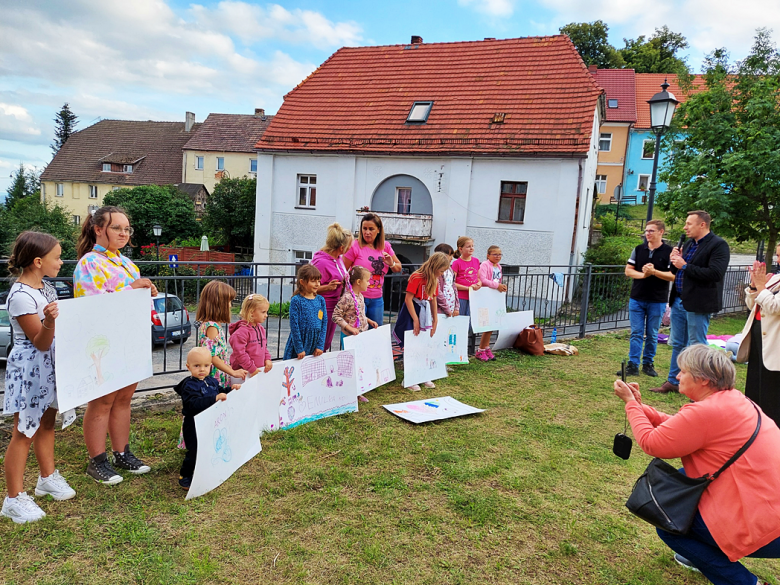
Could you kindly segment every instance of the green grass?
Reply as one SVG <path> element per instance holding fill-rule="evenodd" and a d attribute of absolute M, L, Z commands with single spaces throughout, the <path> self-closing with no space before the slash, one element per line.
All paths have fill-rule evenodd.
<path fill-rule="evenodd" d="M 0 521 L 0 537 L 4 543 L 0 574 L 2 583 L 175 583 L 482 584 L 706 584 L 706 579 L 679 568 L 653 531 L 623 507 L 634 481 L 650 460 L 636 446 L 629 462 L 611 454 L 612 437 L 623 429 L 623 405 L 612 393 L 613 376 L 628 349 L 627 332 L 575 341 L 580 350 L 579 357 L 527 356 L 503 351 L 496 363 L 459 366 L 427 396 L 449 395 L 487 411 L 483 414 L 415 427 L 387 413 L 380 405 L 417 398 L 395 382 L 368 394 L 371 401 L 356 413 L 327 419 L 263 437 L 263 451 L 215 491 L 187 503 L 176 482 L 183 453 L 175 449 L 181 419 L 175 412 L 134 415 L 132 443 L 154 471 L 111 487 L 98 486 L 85 477 L 86 454 L 78 425 L 57 433 L 57 465 L 79 494 L 70 502 L 41 501 L 48 518 L 26 527 Z M 748 559 L 745 564 L 770 583 L 780 570 L 779 562 Z M 666 412 L 676 412 L 685 397 L 645 394 L 647 402 Z M 713 320 L 712 333 L 736 333 L 741 329 L 745 315 Z M 661 345 L 656 363 L 660 370 L 668 368 L 670 348 Z M 25 484 L 32 489 L 37 474 L 32 455 Z M 740 385 L 744 384 L 745 366 L 738 366 Z M 640 377 L 641 388 L 647 388 L 651 379 Z"/>

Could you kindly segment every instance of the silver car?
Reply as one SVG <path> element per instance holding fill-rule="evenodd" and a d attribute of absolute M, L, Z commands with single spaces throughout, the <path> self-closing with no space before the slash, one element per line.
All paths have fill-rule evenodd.
<path fill-rule="evenodd" d="M 10 319 L 5 303 L 0 306 L 0 359 L 7 359 L 12 347 L 12 337 Z"/>
<path fill-rule="evenodd" d="M 153 345 L 163 344 L 173 340 L 184 342 L 190 337 L 192 328 L 187 309 L 178 297 L 164 293 L 160 293 L 152 299 L 154 308 L 151 315 L 152 325 L 152 341 Z"/>

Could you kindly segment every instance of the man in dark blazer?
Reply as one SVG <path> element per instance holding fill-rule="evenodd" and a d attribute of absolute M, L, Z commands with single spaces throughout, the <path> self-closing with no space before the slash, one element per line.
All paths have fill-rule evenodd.
<path fill-rule="evenodd" d="M 721 238 L 710 232 L 711 215 L 704 211 L 698 210 L 689 212 L 684 228 L 685 233 L 689 240 L 683 245 L 683 249 L 674 248 L 671 254 L 671 272 L 675 275 L 670 296 L 672 339 L 672 353 L 670 369 L 667 380 L 661 387 L 649 389 L 654 392 L 678 392 L 678 375 L 680 370 L 677 364 L 677 357 L 686 346 L 705 343 L 711 315 L 721 310 L 724 278 L 730 259 L 730 251 L 727 243 Z"/>

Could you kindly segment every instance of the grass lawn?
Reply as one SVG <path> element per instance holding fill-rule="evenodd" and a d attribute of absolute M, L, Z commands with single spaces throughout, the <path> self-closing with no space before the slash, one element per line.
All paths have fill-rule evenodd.
<path fill-rule="evenodd" d="M 183 454 L 175 449 L 181 419 L 175 412 L 134 416 L 132 442 L 137 454 L 153 465 L 152 474 L 128 478 L 116 487 L 100 487 L 85 476 L 86 454 L 78 424 L 56 435 L 59 468 L 79 494 L 70 502 L 41 501 L 48 518 L 26 527 L 0 521 L 3 550 L 0 583 L 246 583 L 431 584 L 454 583 L 563 584 L 705 584 L 705 578 L 681 569 L 650 527 L 631 515 L 623 506 L 635 480 L 650 460 L 635 444 L 631 460 L 624 462 L 611 453 L 612 437 L 623 430 L 623 409 L 610 388 L 629 344 L 627 332 L 578 340 L 579 357 L 524 356 L 504 351 L 495 363 L 460 366 L 435 390 L 411 395 L 396 382 L 368 394 L 371 401 L 356 413 L 323 420 L 263 437 L 263 452 L 214 492 L 187 503 L 176 481 Z M 417 427 L 386 413 L 380 404 L 447 394 L 488 411 L 479 415 Z M 747 559 L 748 567 L 775 585 L 780 562 Z M 676 412 L 686 398 L 646 394 L 647 402 L 667 412 Z M 711 333 L 737 333 L 745 315 L 714 320 Z M 657 361 L 660 371 L 667 369 L 672 349 L 661 345 Z M 31 492 L 38 473 L 30 462 L 26 484 Z M 740 388 L 744 384 L 745 366 L 738 366 Z M 638 381 L 646 389 L 651 380 L 644 376 Z"/>

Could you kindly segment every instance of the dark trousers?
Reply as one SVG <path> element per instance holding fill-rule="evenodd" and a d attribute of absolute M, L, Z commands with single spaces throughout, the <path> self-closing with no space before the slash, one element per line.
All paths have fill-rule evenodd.
<path fill-rule="evenodd" d="M 180 470 L 180 476 L 192 478 L 194 472 L 197 454 L 197 438 L 194 420 L 194 417 L 189 416 L 185 416 L 183 420 L 182 433 L 186 448 L 186 452 L 183 463 Z"/>

